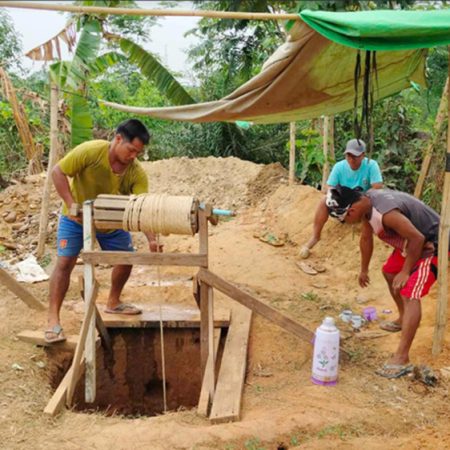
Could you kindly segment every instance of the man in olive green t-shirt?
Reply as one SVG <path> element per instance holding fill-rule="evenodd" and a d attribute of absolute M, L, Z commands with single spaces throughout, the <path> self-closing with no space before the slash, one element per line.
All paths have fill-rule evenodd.
<path fill-rule="evenodd" d="M 81 204 L 87 200 L 95 199 L 99 194 L 137 195 L 148 192 L 148 181 L 145 171 L 136 159 L 143 151 L 150 138 L 149 132 L 141 122 L 135 119 L 130 119 L 120 124 L 112 141 L 98 140 L 85 142 L 71 150 L 53 169 L 52 176 L 55 187 L 63 202 L 63 207 L 58 226 L 57 245 L 58 258 L 50 279 L 49 294 L 48 328 L 45 332 L 45 340 L 50 343 L 65 340 L 59 317 L 62 303 L 70 283 L 70 277 L 83 243 L 83 232 L 80 219 L 69 215 L 70 207 L 74 204 Z M 120 302 L 120 295 L 133 267 L 129 265 L 117 265 L 112 269 L 111 288 L 105 311 L 110 313 L 131 314 L 140 314 L 140 310 L 134 306 Z M 105 233 L 96 232 L 96 237 L 103 250 L 133 251 L 131 235 L 123 229 Z M 147 237 L 151 251 L 160 251 L 154 235 L 148 232 Z"/>

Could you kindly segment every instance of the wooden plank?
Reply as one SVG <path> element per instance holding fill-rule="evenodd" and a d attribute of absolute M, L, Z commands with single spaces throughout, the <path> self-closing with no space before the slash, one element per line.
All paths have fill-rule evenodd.
<path fill-rule="evenodd" d="M 124 201 L 126 200 L 127 202 L 130 198 L 130 196 L 125 195 L 107 194 L 101 194 L 97 196 L 97 198 L 98 200 L 103 199 L 110 199 L 119 201 L 123 200 Z"/>
<path fill-rule="evenodd" d="M 160 314 L 158 305 L 142 305 L 146 308 L 140 315 L 132 315 L 110 314 L 100 311 L 101 316 L 104 323 L 107 328 L 159 328 Z M 165 305 L 162 306 L 162 320 L 164 328 L 199 328 L 201 320 L 200 311 L 196 308 L 192 308 L 179 305 Z M 230 309 L 216 309 L 214 312 L 214 327 L 219 328 L 225 328 L 229 326 L 230 320 Z"/>
<path fill-rule="evenodd" d="M 47 343 L 44 338 L 44 333 L 39 330 L 25 330 L 17 334 L 17 338 L 24 342 L 30 343 L 35 345 L 55 348 L 63 350 L 74 350 L 79 342 L 79 335 L 72 335 L 66 336 L 66 341 L 54 343 Z M 97 342 L 101 341 L 97 337 Z"/>
<path fill-rule="evenodd" d="M 208 378 L 203 377 L 203 379 L 199 401 L 197 411 L 200 415 L 208 416 L 210 407 L 210 390 L 208 384 Z M 217 355 L 222 330 L 219 328 L 214 328 L 214 355 Z M 213 363 L 212 358 L 208 357 L 207 366 Z"/>
<path fill-rule="evenodd" d="M 311 344 L 314 334 L 312 332 L 287 316 L 259 300 L 251 295 L 246 293 L 233 284 L 228 282 L 206 269 L 200 269 L 198 273 L 199 280 L 204 282 L 217 289 L 243 305 L 274 323 Z"/>
<path fill-rule="evenodd" d="M 123 218 L 124 212 L 123 210 L 112 210 L 98 209 L 94 209 L 94 220 L 99 221 L 112 221 L 121 222 Z"/>
<path fill-rule="evenodd" d="M 47 308 L 38 300 L 26 289 L 14 278 L 4 269 L 0 268 L 0 282 L 8 289 L 12 292 L 24 302 L 28 306 L 33 309 L 40 310 L 44 310 Z"/>
<path fill-rule="evenodd" d="M 147 265 L 182 266 L 200 267 L 206 265 L 207 261 L 207 256 L 203 254 L 168 253 L 156 253 L 144 252 L 140 253 L 119 251 L 82 251 L 81 257 L 85 263 L 90 263 L 92 264 L 101 263 L 113 265 Z"/>
<path fill-rule="evenodd" d="M 73 396 L 76 384 L 77 383 L 80 369 L 80 364 L 81 358 L 84 352 L 86 340 L 91 323 L 91 319 L 94 311 L 95 300 L 98 294 L 99 285 L 98 282 L 94 281 L 94 285 L 91 291 L 91 298 L 86 302 L 87 308 L 81 328 L 79 341 L 76 348 L 72 364 L 73 369 L 67 392 L 66 401 L 68 408 L 72 405 Z"/>
<path fill-rule="evenodd" d="M 94 223 L 95 227 L 97 230 L 114 229 L 123 229 L 123 226 L 122 221 L 109 221 L 111 222 L 105 221 L 95 221 Z"/>
<path fill-rule="evenodd" d="M 208 310 L 209 306 L 208 299 L 208 285 L 205 283 L 200 283 L 200 315 L 201 319 L 200 330 L 200 339 L 201 361 L 201 373 L 205 374 L 206 365 L 209 353 L 208 348 L 209 339 L 208 338 L 208 334 L 209 330 L 208 325 Z"/>
<path fill-rule="evenodd" d="M 241 404 L 245 378 L 247 358 L 248 344 L 251 323 L 252 311 L 247 308 L 238 306 L 232 310 L 232 317 L 226 340 L 219 373 L 218 379 L 211 411 L 210 419 L 212 423 L 220 423 L 240 420 Z"/>
<path fill-rule="evenodd" d="M 120 199 L 112 200 L 114 199 L 108 199 L 100 198 L 98 197 L 94 202 L 94 209 L 120 210 L 124 210 L 129 201 L 129 199 L 128 198 Z"/>
<path fill-rule="evenodd" d="M 95 307 L 95 315 L 96 327 L 100 335 L 102 342 L 104 346 L 111 355 L 113 352 L 111 339 L 108 332 L 106 327 L 102 319 L 99 311 L 96 305 Z M 84 301 L 84 276 L 79 274 L 78 279 L 80 294 Z"/>

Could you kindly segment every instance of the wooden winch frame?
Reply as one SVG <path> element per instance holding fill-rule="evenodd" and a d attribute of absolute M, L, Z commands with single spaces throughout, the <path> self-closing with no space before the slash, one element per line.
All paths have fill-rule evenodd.
<path fill-rule="evenodd" d="M 199 403 L 199 412 L 207 416 L 214 398 L 216 383 L 216 347 L 214 340 L 214 288 L 253 311 L 308 342 L 314 337 L 312 332 L 288 317 L 210 271 L 208 267 L 208 223 L 217 224 L 217 219 L 211 206 L 195 204 L 199 242 L 199 250 L 197 254 L 183 253 L 138 253 L 118 251 L 94 251 L 95 229 L 122 228 L 122 223 L 118 214 L 112 214 L 109 221 L 104 221 L 105 217 L 95 209 L 96 201 L 86 201 L 83 205 L 83 230 L 84 242 L 81 257 L 84 263 L 84 292 L 85 308 L 83 320 L 71 367 L 67 373 L 44 411 L 48 414 L 55 415 L 63 406 L 72 407 L 75 389 L 83 370 L 85 371 L 85 400 L 89 403 L 95 402 L 96 392 L 96 349 L 99 344 L 96 329 L 100 336 L 102 345 L 107 351 L 112 353 L 111 339 L 95 304 L 98 293 L 99 285 L 95 278 L 94 267 L 97 263 L 114 265 L 198 266 L 199 270 L 194 277 L 193 294 L 200 311 L 200 344 L 202 380 L 202 392 Z M 100 196 L 103 198 L 119 196 Z"/>

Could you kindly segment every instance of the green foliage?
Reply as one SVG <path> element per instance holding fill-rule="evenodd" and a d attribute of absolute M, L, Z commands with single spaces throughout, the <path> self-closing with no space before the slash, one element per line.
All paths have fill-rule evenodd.
<path fill-rule="evenodd" d="M 5 10 L 0 9 L 0 64 L 5 70 L 16 69 L 20 69 L 20 65 L 19 61 L 22 53 L 22 45 L 17 32 L 15 31 L 13 22 L 8 14 Z"/>
<path fill-rule="evenodd" d="M 297 155 L 295 172 L 300 182 L 308 184 L 318 188 L 322 181 L 322 169 L 324 162 L 324 157 L 322 149 L 322 139 L 317 130 L 307 127 L 296 132 L 296 151 Z M 302 126 L 309 125 L 309 122 L 303 122 Z M 289 152 L 289 144 L 286 144 L 287 150 Z"/>

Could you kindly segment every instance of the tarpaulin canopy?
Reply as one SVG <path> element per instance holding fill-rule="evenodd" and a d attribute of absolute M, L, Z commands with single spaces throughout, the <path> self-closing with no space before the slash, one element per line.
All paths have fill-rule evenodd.
<path fill-rule="evenodd" d="M 109 106 L 123 111 L 171 120 L 202 122 L 246 120 L 256 123 L 271 123 L 288 122 L 334 114 L 351 109 L 355 100 L 355 83 L 354 76 L 356 60 L 359 49 L 376 50 L 377 80 L 374 96 L 375 100 L 394 94 L 410 86 L 412 80 L 424 84 L 424 64 L 427 47 L 450 43 L 450 11 L 445 10 L 429 11 L 394 11 L 390 10 L 340 13 L 303 11 L 301 15 L 303 22 L 291 22 L 287 40 L 265 63 L 260 73 L 225 98 L 210 102 L 173 107 L 155 108 L 135 107 L 103 102 Z M 361 76 L 358 92 L 361 98 L 363 81 Z"/>

